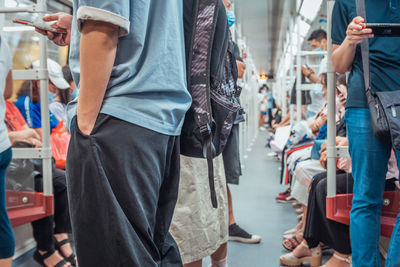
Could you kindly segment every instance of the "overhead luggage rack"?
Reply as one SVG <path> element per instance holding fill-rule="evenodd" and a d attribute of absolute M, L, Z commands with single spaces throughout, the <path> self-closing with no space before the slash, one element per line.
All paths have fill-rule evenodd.
<path fill-rule="evenodd" d="M 42 125 L 42 148 L 13 148 L 13 160 L 20 159 L 33 159 L 42 160 L 43 192 L 34 192 L 34 182 L 32 177 L 30 184 L 31 186 L 25 185 L 14 179 L 8 179 L 7 184 L 6 197 L 8 214 L 13 227 L 19 226 L 48 216 L 53 214 L 54 209 L 52 175 L 52 161 L 50 141 L 49 102 L 48 104 L 48 91 L 49 79 L 47 67 L 47 37 L 40 35 L 39 40 L 40 68 L 35 70 L 13 70 L 13 80 L 40 80 L 41 117 Z M 14 7 L 0 7 L 0 13 L 40 13 L 44 15 L 47 9 L 47 5 L 46 0 L 37 0 L 36 4 L 30 6 Z M 26 178 L 21 176 L 20 179 Z"/>

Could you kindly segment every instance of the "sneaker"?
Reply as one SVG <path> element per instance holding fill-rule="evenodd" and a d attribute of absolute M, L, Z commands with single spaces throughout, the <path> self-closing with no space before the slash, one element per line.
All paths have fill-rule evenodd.
<path fill-rule="evenodd" d="M 261 239 L 261 237 L 256 235 L 251 235 L 236 224 L 234 224 L 229 226 L 229 241 L 234 241 L 249 244 L 253 244 L 260 243 Z"/>
<path fill-rule="evenodd" d="M 277 202 L 284 203 L 288 203 L 287 198 L 290 197 L 290 191 L 286 191 L 288 192 L 284 192 L 284 194 L 281 194 L 275 198 Z"/>
<path fill-rule="evenodd" d="M 286 191 L 282 192 L 279 193 L 279 196 L 284 195 L 288 195 L 286 194 L 290 193 L 291 189 L 290 188 L 290 186 Z"/>

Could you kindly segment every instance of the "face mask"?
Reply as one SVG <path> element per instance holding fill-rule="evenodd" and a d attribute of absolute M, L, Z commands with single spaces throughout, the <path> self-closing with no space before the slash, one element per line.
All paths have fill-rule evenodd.
<path fill-rule="evenodd" d="M 236 21 L 236 18 L 233 12 L 227 12 L 227 15 L 229 27 L 233 26 Z"/>
<path fill-rule="evenodd" d="M 76 99 L 78 95 L 78 89 L 74 89 L 70 96 L 71 96 L 72 99 Z"/>
<path fill-rule="evenodd" d="M 49 103 L 50 102 L 52 102 L 56 96 L 56 94 L 49 91 L 48 94 Z"/>

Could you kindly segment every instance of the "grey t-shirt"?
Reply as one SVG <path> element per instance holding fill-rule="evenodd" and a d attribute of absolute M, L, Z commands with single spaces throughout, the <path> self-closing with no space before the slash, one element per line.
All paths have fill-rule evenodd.
<path fill-rule="evenodd" d="M 116 58 L 101 110 L 101 112 L 154 131 L 168 135 L 180 135 L 185 114 L 191 104 L 191 98 L 186 86 L 186 75 L 183 18 L 183 4 L 181 0 L 128 0 L 124 1 L 102 0 L 74 0 L 74 19 L 72 28 L 70 64 L 75 82 L 79 88 L 80 74 L 79 48 L 80 38 L 80 29 L 85 20 L 105 21 L 119 26 L 119 39 Z M 69 120 L 76 114 L 76 102 L 74 101 L 68 106 Z"/>

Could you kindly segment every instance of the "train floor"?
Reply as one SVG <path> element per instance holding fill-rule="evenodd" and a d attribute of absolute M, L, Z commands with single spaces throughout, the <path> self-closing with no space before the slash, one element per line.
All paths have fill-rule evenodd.
<path fill-rule="evenodd" d="M 228 246 L 228 263 L 229 267 L 271 267 L 280 266 L 279 261 L 279 256 L 287 252 L 282 246 L 282 233 L 295 225 L 297 216 L 290 204 L 279 204 L 275 202 L 275 198 L 278 193 L 285 190 L 285 187 L 279 184 L 280 166 L 280 162 L 268 156 L 269 151 L 265 146 L 268 135 L 268 132 L 260 132 L 251 149 L 248 153 L 248 157 L 242 162 L 243 168 L 243 176 L 241 177 L 239 186 L 230 186 L 233 198 L 234 213 L 237 223 L 243 228 L 253 234 L 261 235 L 262 239 L 261 243 L 253 245 L 230 242 Z M 16 261 L 13 267 L 40 267 L 33 260 L 29 254 Z M 208 267 L 210 263 L 210 259 L 205 259 L 203 263 L 203 267 Z M 330 256 L 325 255 L 324 260 Z"/>

